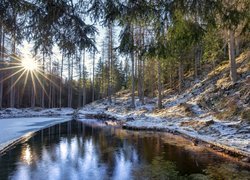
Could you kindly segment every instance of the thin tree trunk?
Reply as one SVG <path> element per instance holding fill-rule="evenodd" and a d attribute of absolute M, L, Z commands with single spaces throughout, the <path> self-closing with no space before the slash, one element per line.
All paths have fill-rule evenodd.
<path fill-rule="evenodd" d="M 45 92 L 44 91 L 46 90 L 45 83 L 45 78 L 43 78 L 42 83 L 43 87 L 44 85 L 44 90 L 42 87 L 42 91 L 41 104 L 42 108 L 46 107 L 45 106 Z M 45 56 L 43 51 L 42 59 L 43 57 L 42 68 L 42 72 L 44 76 L 46 76 L 45 73 Z"/>
<path fill-rule="evenodd" d="M 141 87 L 142 85 L 141 90 L 142 91 L 141 94 L 142 92 L 141 97 L 141 102 L 144 106 L 145 101 L 144 103 L 144 74 L 145 62 L 146 61 L 142 60 L 142 69 L 141 82 Z"/>
<path fill-rule="evenodd" d="M 35 95 L 34 88 L 36 88 L 32 86 L 31 89 L 31 108 L 34 108 L 35 106 Z"/>
<path fill-rule="evenodd" d="M 59 106 L 61 109 L 62 105 L 62 84 L 63 76 L 62 78 L 63 74 L 63 67 L 64 53 L 62 52 L 61 67 L 60 78 L 60 82 L 59 97 Z"/>
<path fill-rule="evenodd" d="M 82 74 L 81 70 L 82 72 L 81 68 L 82 70 L 81 63 L 81 53 L 80 51 L 80 55 L 78 63 L 79 69 L 79 74 L 78 89 L 78 106 L 80 109 L 81 105 L 81 94 L 82 96 L 81 92 L 82 94 L 81 89 L 81 82 L 80 84 L 81 80 L 81 74 Z"/>
<path fill-rule="evenodd" d="M 229 39 L 228 46 L 229 53 L 230 69 L 230 77 L 233 83 L 235 83 L 237 80 L 237 70 L 235 58 L 235 42 L 234 31 L 232 30 L 228 30 Z"/>
<path fill-rule="evenodd" d="M 52 77 L 51 74 L 52 76 L 52 69 L 51 71 L 52 67 L 51 57 L 50 56 L 49 65 L 49 80 L 50 78 L 49 87 L 49 108 L 53 107 L 52 106 L 52 85 L 51 81 Z"/>
<path fill-rule="evenodd" d="M 161 63 L 159 59 L 158 59 L 157 63 L 158 67 L 158 108 L 161 109 L 162 107 L 162 89 L 161 74 Z"/>
<path fill-rule="evenodd" d="M 132 71 L 131 77 L 132 85 L 131 102 L 131 108 L 135 108 L 135 61 L 134 54 L 134 50 L 132 50 L 131 53 L 131 57 L 132 67 L 131 71 Z M 132 24 L 131 27 L 132 25 L 131 29 L 131 33 L 133 41 L 134 44 L 134 29 Z"/>
<path fill-rule="evenodd" d="M 13 85 L 14 83 L 14 76 L 11 76 L 10 89 L 10 106 L 12 109 L 15 105 L 15 86 Z M 15 34 L 12 41 L 12 56 L 14 56 L 15 56 L 16 52 L 16 46 L 15 48 L 16 44 L 15 39 Z M 13 64 L 15 60 L 14 57 L 11 58 L 11 60 Z M 14 70 L 11 70 L 12 73 L 14 73 Z"/>
<path fill-rule="evenodd" d="M 0 67 L 4 66 L 3 65 L 2 63 L 4 63 L 4 50 L 5 42 L 4 44 L 5 38 L 5 36 L 4 31 L 2 27 L 2 25 L 0 31 L 1 31 L 0 36 L 0 53 L 1 51 L 0 55 L 1 59 L 0 63 Z M 3 82 L 3 77 L 4 75 L 2 71 L 0 71 L 0 108 L 4 107 L 3 106 L 3 84 L 2 80 Z"/>
<path fill-rule="evenodd" d="M 179 65 L 179 72 L 178 70 L 179 76 L 179 93 L 181 93 L 183 84 L 183 64 L 180 60 Z"/>
<path fill-rule="evenodd" d="M 71 107 L 72 104 L 70 103 L 72 102 L 71 99 L 71 95 L 72 91 L 71 90 L 72 86 L 71 75 L 71 70 L 72 72 L 71 67 L 70 57 L 68 55 L 68 107 Z"/>
<path fill-rule="evenodd" d="M 132 69 L 131 79 L 132 81 L 132 90 L 131 99 L 132 97 L 131 103 L 131 107 L 134 108 L 135 108 L 135 76 L 134 72 L 135 74 L 134 69 L 134 65 L 135 67 L 134 60 L 134 51 L 132 51 L 131 54 Z"/>
<path fill-rule="evenodd" d="M 83 65 L 83 71 L 82 69 L 83 77 L 83 88 L 82 92 L 83 98 L 83 103 L 82 103 L 84 107 L 86 104 L 86 83 L 85 78 L 86 80 L 85 73 L 85 48 L 83 51 L 83 58 L 82 56 L 83 60 L 82 58 L 83 63 L 82 61 Z"/>
<path fill-rule="evenodd" d="M 95 98 L 95 51 L 94 49 L 93 56 L 93 73 L 92 71 L 93 75 L 92 88 L 92 102 L 94 102 Z"/>
<path fill-rule="evenodd" d="M 194 78 L 197 79 L 198 79 L 198 64 L 199 58 L 198 49 L 198 45 L 195 49 L 194 65 Z"/>
<path fill-rule="evenodd" d="M 112 102 L 112 91 L 111 93 L 112 89 L 112 73 L 111 75 L 112 71 L 112 63 L 113 59 L 112 61 L 113 56 L 112 47 L 112 26 L 110 22 L 109 27 L 109 46 L 108 50 L 109 48 L 108 57 L 108 101 L 110 105 Z"/>

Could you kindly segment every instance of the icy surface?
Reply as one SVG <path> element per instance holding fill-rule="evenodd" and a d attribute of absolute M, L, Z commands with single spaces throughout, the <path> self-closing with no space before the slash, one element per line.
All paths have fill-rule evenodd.
<path fill-rule="evenodd" d="M 22 117 L 36 117 L 43 116 L 41 117 L 56 116 L 62 116 L 73 115 L 74 109 L 72 108 L 53 108 L 49 109 L 35 108 L 31 109 L 33 108 L 15 109 L 17 108 L 7 108 L 0 111 L 0 118 L 5 118 Z"/>
<path fill-rule="evenodd" d="M 63 122 L 70 120 L 71 120 L 71 117 L 62 117 L 58 118 L 52 117 L 34 117 L 30 118 L 12 118 L 0 119 L 0 150 L 1 150 L 16 140 L 23 136 L 25 136 L 33 132 L 35 132 L 48 126 Z"/>

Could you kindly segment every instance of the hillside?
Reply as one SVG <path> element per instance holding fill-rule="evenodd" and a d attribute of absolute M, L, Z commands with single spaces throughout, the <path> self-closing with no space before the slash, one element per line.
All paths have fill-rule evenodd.
<path fill-rule="evenodd" d="M 231 83 L 229 76 L 229 61 L 223 61 L 211 71 L 204 71 L 202 77 L 198 80 L 194 81 L 187 77 L 186 84 L 189 84 L 189 88 L 186 88 L 181 94 L 175 93 L 169 89 L 165 89 L 163 101 L 163 109 L 156 109 L 157 98 L 150 98 L 146 97 L 144 105 L 140 104 L 139 99 L 136 97 L 136 109 L 130 108 L 130 94 L 126 91 L 119 92 L 114 99 L 112 105 L 108 105 L 107 99 L 97 101 L 85 107 L 79 111 L 80 117 L 89 116 L 110 118 L 110 120 L 121 120 L 117 122 L 123 123 L 124 128 L 147 130 L 158 130 L 171 132 L 183 135 L 193 139 L 195 145 L 200 142 L 205 142 L 215 149 L 219 150 L 224 149 L 226 153 L 237 154 L 241 154 L 244 161 L 248 161 L 250 156 L 250 85 L 249 81 L 250 69 L 250 51 L 244 51 L 237 59 L 239 80 L 234 84 Z M 107 124 L 117 124 L 116 121 L 111 121 Z"/>

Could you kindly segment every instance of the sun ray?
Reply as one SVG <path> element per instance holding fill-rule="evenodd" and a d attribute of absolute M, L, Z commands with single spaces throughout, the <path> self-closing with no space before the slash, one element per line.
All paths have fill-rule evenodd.
<path fill-rule="evenodd" d="M 45 88 L 40 79 L 36 73 L 35 71 L 34 74 L 34 75 L 38 81 L 38 82 L 42 88 L 45 93 L 48 98 L 49 96 Z"/>
<path fill-rule="evenodd" d="M 28 71 L 24 70 L 19 77 L 12 85 L 8 91 L 7 93 L 7 95 L 10 91 L 18 82 L 23 76 L 23 75 Z"/>
<path fill-rule="evenodd" d="M 36 94 L 36 87 L 34 78 L 33 71 L 30 71 L 32 82 L 34 93 L 35 96 Z"/>
<path fill-rule="evenodd" d="M 2 80 L 0 82 L 1 83 L 7 80 L 8 79 L 9 79 L 19 73 L 24 70 L 23 68 L 19 70 L 12 74 L 8 76 Z"/>
<path fill-rule="evenodd" d="M 12 54 L 8 54 L 6 53 L 0 52 L 1 55 L 3 55 L 7 56 L 12 59 L 14 59 L 21 62 L 21 61 L 20 57 L 18 57 Z"/>
<path fill-rule="evenodd" d="M 25 77 L 24 84 L 22 89 L 22 93 L 21 93 L 23 97 L 24 92 L 27 82 L 29 74 L 28 70 Z"/>
<path fill-rule="evenodd" d="M 21 64 L 20 66 L 16 66 L 3 68 L 0 68 L 0 71 L 10 70 L 13 69 L 22 68 Z"/>
<path fill-rule="evenodd" d="M 58 88 L 60 88 L 56 83 L 47 77 L 40 71 L 38 70 L 37 72 L 41 75 L 46 79 L 49 81 Z"/>

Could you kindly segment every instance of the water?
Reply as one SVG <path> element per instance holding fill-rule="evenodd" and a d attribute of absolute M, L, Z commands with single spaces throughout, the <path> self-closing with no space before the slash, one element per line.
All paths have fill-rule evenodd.
<path fill-rule="evenodd" d="M 57 125 L 39 132 L 27 141 L 19 144 L 0 158 L 0 179 L 37 180 L 52 180 L 88 179 L 92 180 L 97 179 L 115 179 L 119 180 L 128 179 L 224 179 L 250 179 L 250 173 L 249 169 L 240 166 L 227 159 L 217 155 L 201 147 L 195 147 L 188 141 L 182 138 L 165 133 L 147 132 L 129 131 L 118 128 L 108 127 L 102 124 L 96 123 L 83 123 L 79 121 L 72 121 Z"/>

